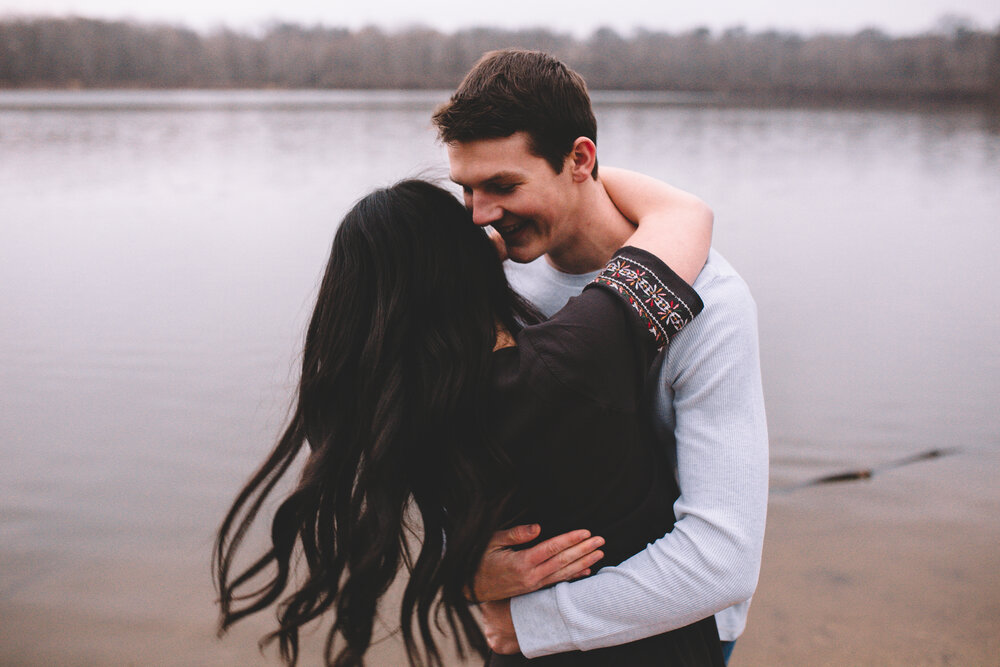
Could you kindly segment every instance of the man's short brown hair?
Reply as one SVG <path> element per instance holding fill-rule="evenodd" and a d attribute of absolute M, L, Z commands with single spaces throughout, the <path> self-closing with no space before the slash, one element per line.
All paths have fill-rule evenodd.
<path fill-rule="evenodd" d="M 570 153 L 577 138 L 587 137 L 596 143 L 596 121 L 585 82 L 581 76 L 553 57 L 543 52 L 514 49 L 505 49 L 485 53 L 468 73 L 448 102 L 438 109 L 433 116 L 441 140 L 448 143 L 507 137 L 522 131 L 528 135 L 530 151 L 548 162 L 557 173 L 561 173 L 565 159 Z M 596 162 L 592 175 L 597 178 Z"/>

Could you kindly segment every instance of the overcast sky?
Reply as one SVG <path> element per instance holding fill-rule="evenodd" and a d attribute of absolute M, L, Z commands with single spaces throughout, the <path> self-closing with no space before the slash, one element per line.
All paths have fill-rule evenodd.
<path fill-rule="evenodd" d="M 687 0 L 683 3 L 648 0 L 563 1 L 517 0 L 466 2 L 453 0 L 0 0 L 0 15 L 74 15 L 105 18 L 131 18 L 146 21 L 165 21 L 205 29 L 223 24 L 236 28 L 253 28 L 273 19 L 356 28 L 373 24 L 392 29 L 419 23 L 447 31 L 472 25 L 510 28 L 539 26 L 583 36 L 599 26 L 609 26 L 626 35 L 635 27 L 675 32 L 705 25 L 715 30 L 742 24 L 753 32 L 769 28 L 809 33 L 820 31 L 852 32 L 865 27 L 878 27 L 892 34 L 912 34 L 931 29 L 942 15 L 951 14 L 971 18 L 977 27 L 993 30 L 1000 25 L 1000 0 L 838 0 L 834 2 L 812 2 L 808 0 Z"/>

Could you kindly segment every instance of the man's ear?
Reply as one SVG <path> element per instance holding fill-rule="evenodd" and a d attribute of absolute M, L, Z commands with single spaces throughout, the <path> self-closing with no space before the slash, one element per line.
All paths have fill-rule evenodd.
<path fill-rule="evenodd" d="M 596 164 L 596 147 L 593 141 L 586 137 L 580 137 L 575 140 L 571 153 L 568 158 L 569 166 L 574 182 L 581 182 L 592 179 L 592 173 Z"/>

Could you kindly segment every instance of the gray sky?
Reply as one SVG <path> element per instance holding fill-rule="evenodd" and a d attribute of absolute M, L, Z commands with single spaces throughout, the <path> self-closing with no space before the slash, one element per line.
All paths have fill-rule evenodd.
<path fill-rule="evenodd" d="M 716 30 L 742 24 L 752 31 L 773 28 L 808 33 L 819 31 L 852 32 L 865 27 L 878 27 L 892 34 L 911 34 L 931 29 L 942 15 L 953 14 L 970 18 L 977 27 L 993 30 L 1000 25 L 1000 3 L 996 0 L 841 0 L 827 4 L 805 0 L 687 0 L 683 2 L 658 2 L 654 0 L 557 1 L 537 0 L 503 0 L 499 2 L 475 2 L 451 0 L 215 0 L 0 0 L 0 15 L 75 15 L 105 18 L 129 18 L 180 23 L 202 29 L 224 24 L 237 28 L 251 28 L 273 19 L 304 23 L 321 23 L 352 28 L 373 24 L 393 29 L 417 23 L 448 31 L 473 25 L 511 28 L 540 26 L 584 36 L 599 26 L 609 26 L 624 34 L 639 26 L 654 30 L 680 31 L 704 25 Z"/>

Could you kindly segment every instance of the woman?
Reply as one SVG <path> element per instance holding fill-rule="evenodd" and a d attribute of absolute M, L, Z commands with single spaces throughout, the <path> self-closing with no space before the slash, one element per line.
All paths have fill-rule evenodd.
<path fill-rule="evenodd" d="M 642 380 L 658 346 L 700 309 L 700 300 L 660 259 L 700 266 L 708 251 L 706 225 L 671 223 L 686 217 L 653 215 L 675 201 L 646 195 L 614 200 L 626 215 L 643 223 L 597 282 L 548 322 L 542 323 L 508 286 L 493 246 L 457 200 L 435 185 L 408 180 L 362 199 L 346 216 L 338 229 L 306 338 L 297 404 L 289 425 L 267 460 L 241 491 L 220 528 L 214 556 L 223 628 L 276 602 L 279 627 L 267 640 L 277 639 L 282 657 L 293 664 L 298 656 L 298 628 L 331 609 L 336 615 L 325 646 L 329 665 L 359 665 L 369 645 L 377 603 L 404 562 L 411 572 L 402 600 L 402 631 L 411 663 L 441 664 L 429 623 L 444 617 L 462 653 L 461 638 L 482 654 L 487 649 L 464 596 L 492 532 L 504 524 L 541 522 L 549 535 L 584 526 L 608 539 L 605 562 L 616 563 L 670 529 L 676 487 L 653 447 L 641 413 Z M 554 664 L 638 664 L 654 656 L 664 664 L 721 664 L 713 619 L 623 647 L 547 659 Z M 272 548 L 234 577 L 234 558 L 264 501 L 307 441 L 311 447 L 297 486 L 279 506 L 271 524 Z M 585 498 L 552 483 L 561 475 L 579 481 L 582 475 L 593 482 Z M 297 543 L 308 567 L 295 582 L 292 561 Z M 698 247 L 702 256 L 680 258 L 677 248 Z M 414 555 L 408 537 L 415 529 L 421 541 Z M 419 528 L 407 521 L 410 506 L 419 515 Z M 517 659 L 493 656 L 498 665 Z M 412 626 L 419 627 L 420 649 Z"/>

